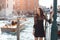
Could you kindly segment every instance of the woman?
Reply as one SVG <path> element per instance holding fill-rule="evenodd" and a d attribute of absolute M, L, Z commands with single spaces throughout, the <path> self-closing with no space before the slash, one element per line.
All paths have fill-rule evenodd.
<path fill-rule="evenodd" d="M 35 13 L 34 20 L 34 31 L 33 29 L 35 40 L 38 40 L 39 37 L 39 40 L 43 40 L 43 37 L 45 37 L 44 29 L 43 24 L 43 20 L 46 19 L 46 18 L 43 13 L 43 10 L 40 8 L 38 8 L 37 11 L 37 13 Z"/>

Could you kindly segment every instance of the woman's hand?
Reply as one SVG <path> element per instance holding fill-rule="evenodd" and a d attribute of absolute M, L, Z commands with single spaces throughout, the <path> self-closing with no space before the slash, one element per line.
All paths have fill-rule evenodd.
<path fill-rule="evenodd" d="M 51 24 L 52 22 L 52 20 L 50 18 L 48 22 Z"/>
<path fill-rule="evenodd" d="M 49 21 L 45 15 L 44 14 L 44 19 L 48 22 L 49 22 L 50 25 L 52 23 L 52 19 L 49 19 Z"/>

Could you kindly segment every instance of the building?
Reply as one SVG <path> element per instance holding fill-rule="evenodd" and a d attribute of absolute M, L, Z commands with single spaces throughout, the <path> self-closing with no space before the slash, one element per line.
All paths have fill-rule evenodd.
<path fill-rule="evenodd" d="M 6 16 L 11 16 L 13 11 L 13 0 L 6 0 Z"/>
<path fill-rule="evenodd" d="M 12 13 L 17 13 L 17 11 L 20 11 L 21 14 L 23 10 L 23 13 L 25 13 L 29 11 L 29 12 L 33 12 L 34 9 L 37 5 L 38 7 L 38 0 L 0 0 L 0 9 L 2 12 L 3 13 L 4 11 L 4 15 L 9 16 L 10 14 L 10 17 Z M 3 12 L 2 10 L 3 8 Z"/>
<path fill-rule="evenodd" d="M 33 11 L 35 6 L 38 6 L 38 0 L 14 0 L 14 2 L 15 2 L 13 7 L 15 11 L 16 9 L 16 11 L 19 10 L 25 12 L 23 13 L 30 11 L 32 12 Z"/>
<path fill-rule="evenodd" d="M 1 9 L 7 8 L 6 7 L 6 0 L 0 0 L 0 5 Z"/>
<path fill-rule="evenodd" d="M 6 12 L 5 10 L 6 6 L 6 0 L 0 0 L 0 17 L 3 17 L 4 16 L 5 18 L 6 14 L 5 16 Z"/>

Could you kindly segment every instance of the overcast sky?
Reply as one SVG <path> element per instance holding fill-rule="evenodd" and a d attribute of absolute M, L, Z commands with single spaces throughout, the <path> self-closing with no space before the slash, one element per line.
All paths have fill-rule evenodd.
<path fill-rule="evenodd" d="M 39 0 L 39 5 L 46 6 L 47 7 L 51 7 L 49 6 L 53 5 L 53 0 Z M 60 0 L 57 0 L 58 5 L 60 5 Z"/>

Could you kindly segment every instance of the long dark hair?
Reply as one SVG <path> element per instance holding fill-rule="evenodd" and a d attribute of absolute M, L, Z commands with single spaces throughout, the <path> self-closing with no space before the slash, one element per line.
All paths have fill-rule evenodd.
<path fill-rule="evenodd" d="M 40 17 L 43 17 L 44 15 L 44 13 L 42 9 L 40 7 L 39 9 L 40 13 Z"/>

